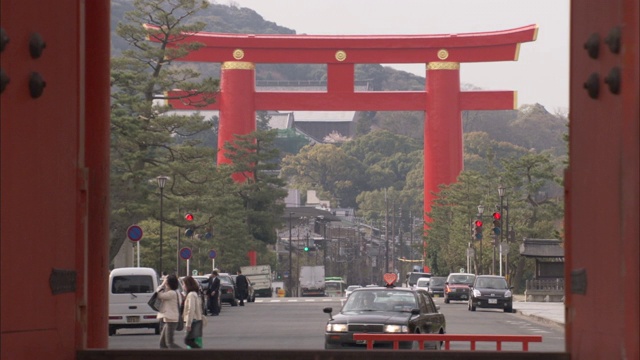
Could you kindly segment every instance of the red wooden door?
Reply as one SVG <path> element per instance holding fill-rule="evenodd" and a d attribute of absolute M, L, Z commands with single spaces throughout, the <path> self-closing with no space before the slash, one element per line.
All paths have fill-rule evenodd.
<path fill-rule="evenodd" d="M 639 98 L 639 68 L 638 53 L 639 33 L 638 18 L 640 13 L 639 0 L 614 0 L 608 1 L 586 0 L 572 2 L 571 22 L 570 167 L 566 186 L 567 192 L 566 225 L 567 232 L 566 255 L 566 277 L 571 285 L 567 292 L 567 350 L 573 358 L 638 358 L 639 318 L 638 296 L 639 284 L 638 210 Z"/>
<path fill-rule="evenodd" d="M 2 339 L 2 359 L 74 358 L 76 350 L 88 347 L 106 347 L 106 281 L 108 269 L 105 259 L 107 220 L 108 149 L 109 1 L 104 0 L 87 2 L 76 0 L 45 1 L 29 0 L 3 0 L 0 4 L 2 36 L 1 66 L 2 70 L 1 117 L 1 266 L 2 298 L 0 311 Z M 88 216 L 90 207 L 95 210 Z"/>

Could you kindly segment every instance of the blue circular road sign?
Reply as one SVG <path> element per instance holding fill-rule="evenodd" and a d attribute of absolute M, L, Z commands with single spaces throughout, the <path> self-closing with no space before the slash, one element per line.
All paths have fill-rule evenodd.
<path fill-rule="evenodd" d="M 192 252 L 190 248 L 186 247 L 180 249 L 180 254 L 181 258 L 185 260 L 189 260 L 192 256 Z"/>
<path fill-rule="evenodd" d="M 143 232 L 140 226 L 136 225 L 130 225 L 127 230 L 127 234 L 128 238 L 132 241 L 138 241 L 142 238 L 143 234 Z"/>
<path fill-rule="evenodd" d="M 217 254 L 215 250 L 214 251 L 213 249 L 209 251 L 209 258 L 211 259 L 215 259 Z"/>

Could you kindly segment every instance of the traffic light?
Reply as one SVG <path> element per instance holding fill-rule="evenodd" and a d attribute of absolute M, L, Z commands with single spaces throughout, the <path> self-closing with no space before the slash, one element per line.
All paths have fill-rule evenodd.
<path fill-rule="evenodd" d="M 473 224 L 473 231 L 475 239 L 480 240 L 484 239 L 483 238 L 483 233 L 482 235 L 483 227 L 483 222 L 480 220 L 475 220 Z"/>
<path fill-rule="evenodd" d="M 308 252 L 309 250 L 309 246 L 305 246 L 304 249 L 305 252 Z"/>
<path fill-rule="evenodd" d="M 192 222 L 194 219 L 194 217 L 192 213 L 186 213 L 184 217 L 184 219 L 188 222 Z M 187 228 L 184 233 L 186 237 L 192 237 L 194 234 L 194 230 L 191 228 Z"/>
<path fill-rule="evenodd" d="M 493 220 L 493 228 L 492 230 L 495 235 L 500 235 L 501 231 L 501 216 L 500 212 L 495 212 L 492 214 Z"/>

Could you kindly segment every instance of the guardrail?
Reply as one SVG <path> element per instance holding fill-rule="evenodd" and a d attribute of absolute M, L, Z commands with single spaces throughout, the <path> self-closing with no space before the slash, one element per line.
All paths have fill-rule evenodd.
<path fill-rule="evenodd" d="M 540 279 L 526 280 L 526 290 L 557 290 L 564 291 L 565 283 L 564 279 L 560 278 L 555 278 L 553 279 Z"/>
<path fill-rule="evenodd" d="M 469 342 L 471 351 L 476 350 L 476 342 L 496 342 L 496 351 L 502 351 L 502 343 L 522 343 L 522 351 L 528 351 L 530 342 L 542 342 L 542 336 L 538 335 L 492 335 L 470 334 L 378 334 L 356 333 L 352 336 L 354 340 L 366 340 L 367 350 L 372 349 L 375 341 L 393 342 L 393 350 L 399 349 L 399 342 L 417 341 L 420 350 L 424 350 L 424 341 L 439 342 L 444 342 L 444 350 L 450 350 L 450 342 Z"/>

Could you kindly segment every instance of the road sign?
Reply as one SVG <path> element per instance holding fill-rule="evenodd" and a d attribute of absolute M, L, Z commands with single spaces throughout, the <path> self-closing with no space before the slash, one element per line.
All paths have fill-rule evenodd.
<path fill-rule="evenodd" d="M 217 254 L 215 250 L 214 251 L 213 249 L 209 251 L 209 258 L 211 259 L 215 259 Z"/>
<path fill-rule="evenodd" d="M 136 225 L 130 225 L 127 230 L 127 234 L 128 238 L 132 241 L 138 241 L 142 238 L 143 234 L 143 232 L 140 226 Z"/>
<path fill-rule="evenodd" d="M 180 249 L 180 254 L 181 258 L 185 260 L 189 260 L 191 258 L 192 254 L 192 252 L 190 248 L 186 247 Z"/>

